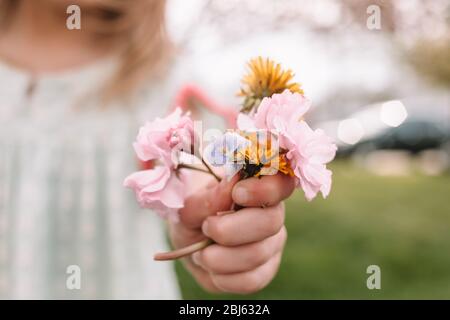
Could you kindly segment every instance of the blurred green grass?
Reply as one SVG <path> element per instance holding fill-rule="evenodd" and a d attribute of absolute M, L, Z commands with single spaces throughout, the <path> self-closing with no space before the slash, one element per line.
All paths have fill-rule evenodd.
<path fill-rule="evenodd" d="M 184 298 L 189 299 L 374 299 L 450 299 L 450 175 L 431 177 L 416 174 L 405 177 L 381 177 L 373 175 L 344 161 L 335 161 L 332 166 L 334 172 L 333 189 L 328 199 L 316 199 L 308 204 L 299 191 L 287 202 L 286 224 L 288 231 L 288 240 L 279 273 L 269 286 L 256 294 L 245 296 L 224 294 L 220 295 L 209 294 L 201 289 L 178 262 L 176 268 Z M 368 290 L 366 286 L 366 267 L 373 264 L 381 267 L 381 290 Z"/>

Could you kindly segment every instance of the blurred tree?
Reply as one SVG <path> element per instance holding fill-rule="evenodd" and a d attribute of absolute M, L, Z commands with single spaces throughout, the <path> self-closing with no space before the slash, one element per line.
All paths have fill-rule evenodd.
<path fill-rule="evenodd" d="M 423 40 L 416 43 L 410 50 L 409 60 L 418 71 L 437 84 L 442 85 L 446 87 L 450 87 L 450 41 L 446 40 Z"/>

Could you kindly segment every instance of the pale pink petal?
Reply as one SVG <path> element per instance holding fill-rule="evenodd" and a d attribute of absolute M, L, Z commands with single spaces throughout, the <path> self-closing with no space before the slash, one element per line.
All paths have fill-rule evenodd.
<path fill-rule="evenodd" d="M 253 119 L 249 116 L 245 114 L 241 113 L 239 113 L 237 120 L 237 125 L 238 129 L 242 130 L 246 130 L 251 131 L 256 129 Z"/>
<path fill-rule="evenodd" d="M 164 189 L 160 191 L 159 196 L 160 201 L 166 206 L 170 208 L 183 208 L 184 204 L 184 194 L 185 192 L 183 183 L 173 174 L 168 181 Z"/>
<path fill-rule="evenodd" d="M 261 102 L 254 117 L 254 121 L 257 128 L 262 129 L 277 129 L 282 131 L 290 123 L 299 121 L 310 108 L 310 101 L 302 95 L 298 93 L 293 93 L 286 89 L 282 94 L 274 94 L 271 98 L 266 97 Z"/>
<path fill-rule="evenodd" d="M 166 167 L 158 166 L 152 169 L 140 171 L 133 173 L 127 177 L 124 181 L 124 187 L 137 188 L 142 189 L 148 187 L 153 186 L 155 190 L 159 190 L 164 187 L 170 175 L 170 170 Z"/>
<path fill-rule="evenodd" d="M 143 186 L 141 192 L 146 193 L 150 193 L 159 191 L 166 187 L 169 179 L 171 177 L 171 173 L 169 168 L 165 166 L 158 166 L 150 170 L 146 170 L 146 171 L 150 171 L 152 172 L 152 176 L 151 178 L 145 186 Z"/>
<path fill-rule="evenodd" d="M 320 191 L 325 198 L 329 194 L 331 186 L 331 171 L 326 168 L 326 164 L 334 158 L 336 151 L 336 147 L 330 138 L 326 136 L 322 130 L 312 130 L 305 121 L 301 121 L 294 124 L 290 124 L 287 131 L 280 136 L 280 145 L 288 150 L 287 156 L 293 169 L 295 174 L 299 180 L 301 188 L 304 190 L 306 199 L 311 200 Z"/>
<path fill-rule="evenodd" d="M 156 159 L 160 160 L 165 164 L 169 166 L 176 166 L 171 156 L 174 149 L 180 150 L 180 148 L 189 150 L 195 139 L 195 134 L 193 128 L 193 123 L 188 115 L 182 115 L 182 110 L 178 108 L 165 118 L 158 118 L 151 122 L 148 122 L 143 126 L 140 129 L 135 142 L 133 143 L 133 147 L 138 158 L 143 161 L 147 161 Z"/>

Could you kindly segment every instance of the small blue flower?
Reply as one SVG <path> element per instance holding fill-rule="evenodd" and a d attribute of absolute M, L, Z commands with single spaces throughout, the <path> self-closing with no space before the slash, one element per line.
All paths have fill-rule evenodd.
<path fill-rule="evenodd" d="M 218 167 L 224 166 L 226 177 L 232 177 L 242 168 L 244 163 L 243 159 L 236 157 L 237 153 L 242 152 L 250 146 L 251 142 L 235 132 L 227 132 L 206 147 L 203 154 L 204 158 L 212 165 Z"/>

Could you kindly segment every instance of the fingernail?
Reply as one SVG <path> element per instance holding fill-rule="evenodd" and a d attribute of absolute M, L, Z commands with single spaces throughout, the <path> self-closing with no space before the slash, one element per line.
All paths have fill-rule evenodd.
<path fill-rule="evenodd" d="M 242 187 L 237 187 L 235 191 L 234 190 L 235 201 L 239 203 L 247 203 L 249 199 L 249 193 L 246 188 Z"/>
<path fill-rule="evenodd" d="M 207 236 L 208 237 L 209 237 L 208 230 L 208 222 L 209 221 L 205 220 L 202 225 L 202 230 L 203 234 Z"/>
<path fill-rule="evenodd" d="M 198 266 L 200 266 L 200 253 L 198 252 L 194 252 L 196 253 L 193 253 L 191 258 L 192 258 L 193 263 Z"/>

